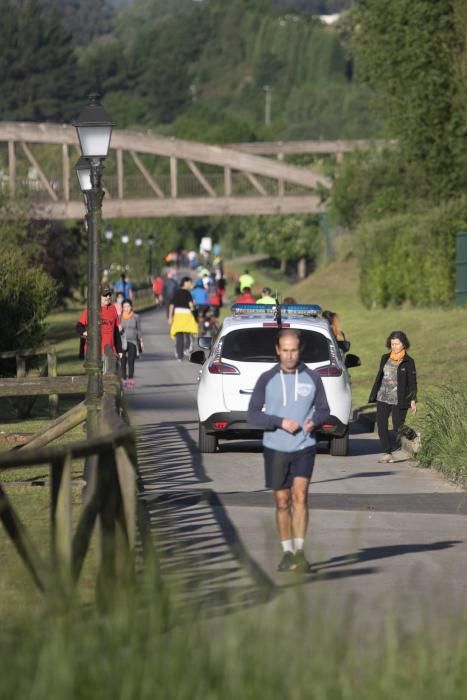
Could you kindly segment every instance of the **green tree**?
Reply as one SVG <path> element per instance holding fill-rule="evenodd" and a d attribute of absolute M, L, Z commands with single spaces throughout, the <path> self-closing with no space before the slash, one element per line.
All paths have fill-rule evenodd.
<path fill-rule="evenodd" d="M 0 85 L 0 118 L 9 120 L 52 121 L 67 121 L 76 115 L 81 96 L 77 95 L 77 84 L 76 61 L 73 51 L 70 34 L 63 28 L 56 13 L 44 10 L 38 0 L 0 0 L 0 71 L 2 78 Z"/>
<path fill-rule="evenodd" d="M 43 7 L 47 10 L 51 10 L 59 13 L 63 27 L 68 31 L 74 44 L 79 45 L 84 45 L 90 42 L 93 38 L 107 34 L 112 31 L 112 19 L 114 15 L 114 10 L 107 0 L 101 0 L 97 2 L 94 0 L 40 0 Z"/>
<path fill-rule="evenodd" d="M 27 257 L 18 246 L 10 245 L 3 245 L 0 260 L 0 305 L 2 309 L 2 332 L 0 336 L 0 351 L 7 351 L 19 348 L 37 347 L 42 343 L 45 336 L 44 319 L 54 305 L 56 297 L 56 286 L 54 281 L 41 269 L 31 264 Z"/>
<path fill-rule="evenodd" d="M 260 216 L 255 218 L 249 226 L 246 238 L 252 250 L 265 253 L 281 262 L 282 268 L 285 272 L 286 263 L 298 263 L 300 259 L 305 259 L 314 265 L 321 251 L 321 234 L 318 217 L 309 215 L 301 216 L 277 216 Z"/>
<path fill-rule="evenodd" d="M 354 17 L 354 45 L 358 75 L 374 89 L 377 107 L 385 121 L 389 135 L 398 139 L 401 151 L 407 161 L 418 164 L 418 186 L 424 184 L 426 194 L 439 199 L 462 189 L 465 183 L 465 159 L 464 134 L 466 123 L 465 114 L 460 107 L 461 80 L 457 67 L 465 49 L 465 36 L 460 29 L 457 12 L 464 0 L 447 0 L 441 3 L 428 0 L 360 0 L 356 6 Z"/>

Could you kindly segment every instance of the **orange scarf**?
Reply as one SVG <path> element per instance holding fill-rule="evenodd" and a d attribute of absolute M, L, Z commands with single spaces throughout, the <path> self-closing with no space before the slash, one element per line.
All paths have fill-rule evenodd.
<path fill-rule="evenodd" d="M 131 319 L 133 317 L 134 313 L 133 311 L 128 311 L 130 312 L 122 312 L 122 319 L 125 320 Z"/>
<path fill-rule="evenodd" d="M 406 353 L 405 349 L 404 349 L 399 352 L 391 351 L 390 355 L 390 359 L 396 362 L 400 362 L 404 357 Z"/>

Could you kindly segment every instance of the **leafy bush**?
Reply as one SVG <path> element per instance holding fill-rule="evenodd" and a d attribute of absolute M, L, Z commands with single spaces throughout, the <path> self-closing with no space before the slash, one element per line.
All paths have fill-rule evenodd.
<path fill-rule="evenodd" d="M 467 486 L 467 383 L 464 383 L 442 387 L 442 393 L 427 397 L 426 404 L 426 413 L 420 424 L 422 437 L 421 449 L 417 456 L 423 466 L 439 468 L 450 480 Z"/>
<path fill-rule="evenodd" d="M 293 262 L 305 258 L 314 264 L 322 250 L 322 236 L 319 217 L 310 215 L 271 215 L 254 217 L 249 225 L 246 237 L 253 251 L 264 253 L 281 261 Z"/>
<path fill-rule="evenodd" d="M 37 347 L 43 342 L 45 331 L 43 322 L 46 316 L 52 308 L 56 299 L 56 284 L 44 271 L 29 262 L 22 250 L 7 244 L 3 248 L 0 260 L 0 305 L 2 309 L 2 332 L 0 336 L 0 351 L 7 351 L 20 348 Z"/>
<path fill-rule="evenodd" d="M 356 227 L 361 221 L 379 220 L 391 214 L 402 213 L 423 205 L 423 200 L 428 196 L 420 179 L 416 164 L 409 164 L 402 151 L 395 146 L 380 148 L 376 146 L 368 150 L 358 150 L 346 155 L 342 164 L 332 190 L 331 209 L 338 223 L 349 228 Z M 430 193 L 429 201 L 433 202 L 433 193 Z"/>
<path fill-rule="evenodd" d="M 454 296 L 455 233 L 467 224 L 467 200 L 463 198 L 440 207 L 434 208 L 423 214 L 402 214 L 362 224 L 357 232 L 358 240 L 357 250 L 360 264 L 360 295 L 364 304 L 369 307 L 374 306 L 400 305 L 406 302 L 427 306 L 452 303 Z"/>

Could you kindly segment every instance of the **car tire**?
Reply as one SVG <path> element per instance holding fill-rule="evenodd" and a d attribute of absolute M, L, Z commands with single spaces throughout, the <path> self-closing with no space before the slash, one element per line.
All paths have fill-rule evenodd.
<path fill-rule="evenodd" d="M 344 436 L 338 437 L 330 437 L 330 446 L 329 453 L 333 456 L 347 456 L 349 451 L 349 432 L 348 429 Z"/>
<path fill-rule="evenodd" d="M 199 424 L 199 428 L 198 445 L 200 453 L 214 453 L 216 450 L 218 441 L 216 436 L 207 434 L 205 427 L 200 421 Z"/>

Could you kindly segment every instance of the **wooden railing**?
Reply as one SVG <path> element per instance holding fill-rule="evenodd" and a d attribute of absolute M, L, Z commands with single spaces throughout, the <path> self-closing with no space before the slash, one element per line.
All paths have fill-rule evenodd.
<path fill-rule="evenodd" d="M 46 356 L 46 361 L 39 370 L 39 377 L 33 378 L 37 380 L 44 377 L 51 378 L 57 378 L 57 360 L 55 346 L 47 346 L 33 349 L 14 350 L 0 353 L 0 359 L 15 359 L 16 363 L 16 379 L 4 380 L 0 379 L 0 396 L 29 397 L 30 401 L 22 405 L 18 412 L 21 417 L 26 417 L 29 413 L 36 396 L 37 392 L 32 395 L 17 390 L 21 383 L 16 380 L 24 380 L 27 376 L 26 358 L 33 357 Z M 48 390 L 50 413 L 51 417 L 56 417 L 58 408 L 58 394 Z M 13 393 L 10 392 L 14 386 Z M 3 384 L 5 380 L 8 383 Z"/>
<path fill-rule="evenodd" d="M 136 450 L 134 433 L 120 415 L 119 397 L 106 393 L 103 398 L 100 419 L 101 437 L 62 445 L 30 448 L 26 446 L 0 455 L 0 469 L 22 469 L 36 465 L 50 465 L 50 532 L 51 558 L 47 563 L 34 546 L 27 529 L 12 504 L 3 485 L 0 483 L 0 518 L 10 538 L 40 591 L 47 593 L 58 590 L 68 592 L 73 590 L 78 581 L 93 532 L 97 523 L 97 591 L 107 591 L 118 581 L 131 579 L 134 572 L 134 558 L 137 520 L 143 529 L 144 520 L 137 506 L 136 481 Z M 81 511 L 74 532 L 72 526 L 72 462 L 77 459 L 86 460 L 88 479 Z M 73 410 L 80 410 L 81 421 L 84 416 L 81 404 Z"/>

